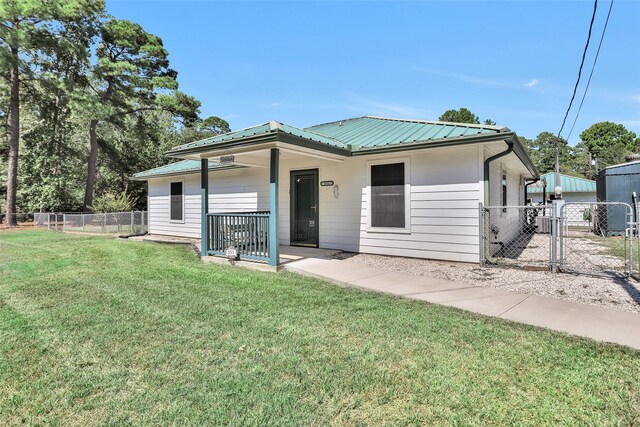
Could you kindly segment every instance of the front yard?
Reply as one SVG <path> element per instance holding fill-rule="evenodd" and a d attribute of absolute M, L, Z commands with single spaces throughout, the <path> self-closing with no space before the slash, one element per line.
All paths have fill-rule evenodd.
<path fill-rule="evenodd" d="M 344 288 L 289 273 L 271 274 L 200 263 L 189 248 L 41 231 L 1 231 L 0 242 L 0 424 L 95 424 L 322 425 L 386 424 L 523 425 L 560 424 L 571 425 L 637 425 L 640 421 L 640 353 L 443 307 Z"/>

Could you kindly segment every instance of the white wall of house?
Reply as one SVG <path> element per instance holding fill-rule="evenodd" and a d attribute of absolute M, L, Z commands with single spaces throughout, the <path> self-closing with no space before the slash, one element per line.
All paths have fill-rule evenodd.
<path fill-rule="evenodd" d="M 497 236 L 495 240 L 508 244 L 515 238 L 520 235 L 523 223 L 523 213 L 521 209 L 507 208 L 504 211 L 501 207 L 503 203 L 502 194 L 502 170 L 506 171 L 507 179 L 507 195 L 506 206 L 524 206 L 524 189 L 521 177 L 521 172 L 514 169 L 510 164 L 497 159 L 491 163 L 490 168 L 490 209 L 491 223 L 493 230 L 497 231 Z M 498 250 L 499 246 L 495 246 L 491 249 Z"/>
<path fill-rule="evenodd" d="M 320 181 L 333 181 L 338 186 L 337 195 L 333 187 L 319 187 L 319 247 L 367 253 L 470 262 L 479 262 L 478 204 L 483 198 L 483 151 L 476 146 L 459 146 L 393 154 L 351 157 L 339 162 L 309 157 L 282 160 L 280 164 L 279 227 L 279 243 L 286 245 L 290 243 L 290 174 L 292 170 L 318 169 Z M 199 173 L 167 178 L 153 178 L 149 180 L 149 233 L 200 238 L 200 202 Z M 406 187 L 408 198 L 408 225 L 406 230 L 392 231 L 380 231 L 369 226 L 369 169 L 371 164 L 382 161 L 388 163 L 405 162 L 409 172 Z M 212 212 L 269 210 L 269 170 L 265 168 L 244 168 L 210 172 L 209 205 Z M 183 179 L 185 191 L 184 222 L 169 222 L 169 183 Z M 510 170 L 509 175 L 508 205 L 522 204 L 522 191 L 519 172 Z M 500 202 L 500 161 L 494 161 L 491 170 L 491 204 Z"/>
<path fill-rule="evenodd" d="M 153 234 L 169 235 L 182 237 L 199 238 L 201 234 L 201 213 L 200 180 L 199 173 L 169 177 L 149 179 L 148 189 L 149 232 Z M 244 168 L 209 173 L 210 182 L 209 207 L 209 212 L 243 212 L 269 209 L 269 174 L 268 169 L 260 168 Z M 170 182 L 182 181 L 184 190 L 184 221 L 171 221 L 169 213 L 170 189 Z"/>

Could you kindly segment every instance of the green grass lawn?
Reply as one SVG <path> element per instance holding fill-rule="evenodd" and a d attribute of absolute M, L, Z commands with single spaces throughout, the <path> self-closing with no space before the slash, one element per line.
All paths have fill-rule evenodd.
<path fill-rule="evenodd" d="M 294 274 L 273 274 L 200 263 L 189 248 L 41 231 L 0 231 L 0 424 L 93 425 L 149 424 L 270 425 L 638 425 L 640 421 L 640 353 L 612 345 L 602 344 L 443 307 L 344 288 Z"/>

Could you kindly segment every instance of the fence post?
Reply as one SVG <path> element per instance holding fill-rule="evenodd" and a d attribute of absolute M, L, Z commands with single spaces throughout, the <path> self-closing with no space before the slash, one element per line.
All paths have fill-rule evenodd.
<path fill-rule="evenodd" d="M 637 257 L 638 259 L 638 271 L 640 275 L 640 219 L 637 214 L 635 221 L 635 231 L 637 235 L 638 253 Z M 637 205 L 636 206 L 636 212 L 638 212 L 638 208 L 640 208 L 640 204 L 639 204 Z M 631 240 L 633 241 L 633 237 Z"/>
<path fill-rule="evenodd" d="M 47 222 L 47 228 L 50 232 L 51 226 L 50 228 L 51 222 L 51 214 L 49 213 L 47 213 L 48 217 Z"/>
<path fill-rule="evenodd" d="M 559 226 L 557 207 L 557 202 L 553 200 L 552 204 L 551 231 L 551 269 L 553 273 L 557 272 L 558 268 L 557 250 L 558 236 L 558 224 Z"/>
<path fill-rule="evenodd" d="M 558 229 L 557 233 L 558 247 L 557 253 L 558 253 L 556 262 L 557 268 L 562 268 L 565 258 L 565 226 L 568 235 L 568 223 L 566 220 L 566 209 L 564 209 L 565 204 L 564 202 L 556 207 L 558 219 Z"/>
<path fill-rule="evenodd" d="M 141 234 L 144 234 L 145 232 L 145 212 L 143 209 L 141 212 Z"/>
<path fill-rule="evenodd" d="M 479 204 L 479 256 L 480 266 L 484 267 L 485 263 L 484 237 L 485 226 L 484 223 L 484 209 L 482 201 Z"/>
<path fill-rule="evenodd" d="M 131 228 L 130 234 L 134 234 L 134 211 L 132 210 L 130 214 L 130 218 Z"/>
<path fill-rule="evenodd" d="M 81 214 L 82 228 L 83 233 L 85 230 L 85 214 L 83 211 Z"/>
<path fill-rule="evenodd" d="M 62 231 L 65 232 L 66 228 L 66 213 L 63 213 L 63 222 Z"/>
<path fill-rule="evenodd" d="M 633 212 L 631 209 L 627 209 L 627 215 L 629 227 L 629 277 L 633 276 L 633 237 L 636 230 L 636 223 L 632 220 L 634 220 L 633 216 Z"/>

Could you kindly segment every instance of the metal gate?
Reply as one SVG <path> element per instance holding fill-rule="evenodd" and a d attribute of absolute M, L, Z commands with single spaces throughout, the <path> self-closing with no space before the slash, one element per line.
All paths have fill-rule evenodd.
<path fill-rule="evenodd" d="M 525 206 L 480 206 L 480 257 L 482 265 L 502 267 L 516 267 L 525 269 L 548 270 L 583 274 L 625 277 L 632 273 L 634 250 L 640 240 L 640 236 L 635 240 L 637 227 L 635 223 L 631 206 L 625 203 L 609 202 L 580 203 L 556 201 L 549 205 Z"/>
<path fill-rule="evenodd" d="M 569 202 L 562 205 L 560 209 L 559 222 L 559 250 L 558 270 L 566 272 L 612 276 L 627 276 L 631 274 L 633 252 L 632 237 L 634 233 L 633 210 L 629 204 L 618 202 L 579 203 Z"/>

